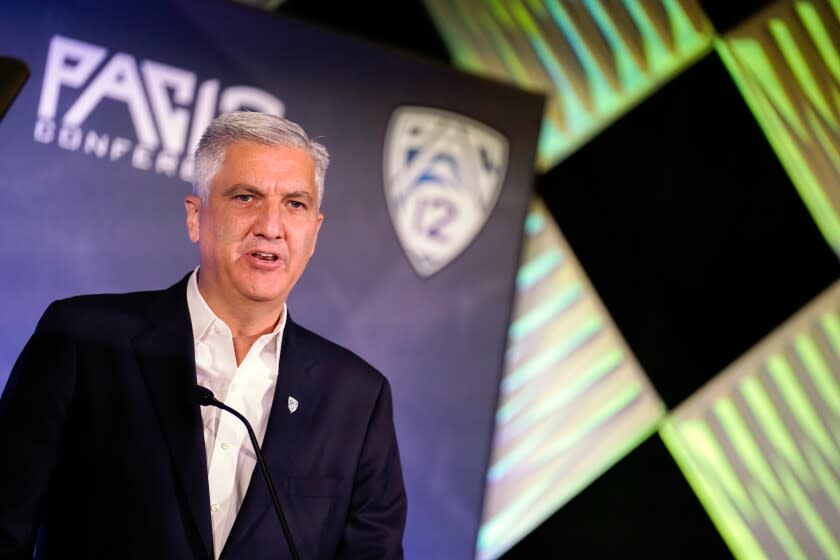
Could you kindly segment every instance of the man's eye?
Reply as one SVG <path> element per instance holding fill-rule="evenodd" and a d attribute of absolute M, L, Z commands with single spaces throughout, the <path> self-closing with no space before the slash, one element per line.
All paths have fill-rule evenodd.
<path fill-rule="evenodd" d="M 235 199 L 242 202 L 248 202 L 252 200 L 254 198 L 253 195 L 247 194 L 241 194 L 233 196 Z"/>
<path fill-rule="evenodd" d="M 291 207 L 296 209 L 301 208 L 305 208 L 305 204 L 299 201 L 294 200 L 290 200 L 289 203 Z"/>

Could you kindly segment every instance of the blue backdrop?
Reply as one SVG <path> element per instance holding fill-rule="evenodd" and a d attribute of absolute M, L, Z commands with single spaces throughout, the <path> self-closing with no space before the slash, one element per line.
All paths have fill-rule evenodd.
<path fill-rule="evenodd" d="M 516 271 L 543 98 L 396 52 L 224 1 L 149 0 L 141 4 L 74 1 L 0 2 L 0 55 L 19 57 L 31 67 L 31 78 L 0 125 L 0 388 L 42 311 L 51 300 L 76 294 L 162 288 L 173 283 L 197 263 L 197 253 L 186 237 L 182 201 L 190 189 L 190 151 L 202 127 L 220 111 L 247 108 L 278 112 L 296 121 L 327 145 L 332 154 L 323 209 L 326 217 L 315 255 L 288 305 L 296 321 L 356 351 L 392 380 L 397 427 L 409 496 L 409 520 L 405 544 L 408 558 L 473 558 Z M 386 158 L 397 162 L 402 185 L 453 184 L 470 177 L 481 184 L 474 209 L 486 223 L 465 237 L 464 248 L 445 258 L 443 267 L 430 274 L 419 272 L 391 217 L 386 185 L 394 183 Z M 430 243 L 446 239 L 455 215 L 467 213 L 462 201 L 443 199 L 444 206 L 414 206 L 408 215 Z M 403 108 L 416 119 L 395 129 L 395 110 Z"/>

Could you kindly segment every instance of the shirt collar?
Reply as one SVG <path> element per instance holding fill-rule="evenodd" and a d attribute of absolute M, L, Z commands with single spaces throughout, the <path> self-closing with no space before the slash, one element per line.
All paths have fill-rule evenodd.
<path fill-rule="evenodd" d="M 229 329 L 225 323 L 218 317 L 217 317 L 201 294 L 197 284 L 198 274 L 200 266 L 197 266 L 190 276 L 187 288 L 187 300 L 192 326 L 194 344 L 198 344 L 201 339 L 205 336 L 210 328 L 217 322 Z M 275 336 L 279 335 L 278 340 L 277 349 L 279 355 L 279 342 L 282 338 L 282 334 L 285 327 L 287 316 L 287 308 L 284 303 L 280 318 L 270 335 Z"/>

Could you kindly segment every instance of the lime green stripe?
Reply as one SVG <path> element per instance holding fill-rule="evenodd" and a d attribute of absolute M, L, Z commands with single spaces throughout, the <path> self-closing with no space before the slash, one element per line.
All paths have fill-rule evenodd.
<path fill-rule="evenodd" d="M 701 421 L 693 421 L 680 427 L 680 434 L 690 445 L 690 449 L 693 455 L 702 459 L 703 470 L 704 476 L 711 477 L 710 484 L 721 486 L 725 493 L 722 497 L 727 496 L 733 501 L 735 506 L 749 519 L 754 519 L 758 515 L 733 466 L 717 440 L 716 436 L 709 426 Z"/>
<path fill-rule="evenodd" d="M 831 311 L 822 316 L 820 319 L 820 324 L 834 352 L 837 359 L 840 359 L 840 318 L 835 312 Z"/>
<path fill-rule="evenodd" d="M 776 466 L 784 486 L 794 503 L 798 513 L 802 516 L 804 525 L 814 537 L 827 558 L 834 559 L 840 559 L 840 546 L 825 523 L 796 479 L 783 463 Z"/>
<path fill-rule="evenodd" d="M 807 111 L 805 116 L 811 130 L 817 140 L 819 145 L 822 149 L 823 154 L 827 156 L 836 169 L 840 169 L 840 153 L 836 142 L 832 136 L 836 131 L 830 131 L 826 133 L 824 123 L 817 118 L 811 111 Z M 840 96 L 835 92 L 836 99 L 840 103 Z"/>
<path fill-rule="evenodd" d="M 822 61 L 832 74 L 835 80 L 840 82 L 840 56 L 834 47 L 834 43 L 821 18 L 813 6 L 813 5 L 807 2 L 796 2 L 795 8 L 806 28 L 813 39 L 813 43 L 820 53 Z"/>
<path fill-rule="evenodd" d="M 789 507 L 783 489 L 776 479 L 771 467 L 767 462 L 761 450 L 753 439 L 752 435 L 742 419 L 738 410 L 727 396 L 717 401 L 714 406 L 714 411 L 727 435 L 731 441 L 743 465 L 770 495 L 772 500 L 785 508 Z"/>
<path fill-rule="evenodd" d="M 640 383 L 634 383 L 590 413 L 584 420 L 561 433 L 554 433 L 547 437 L 545 431 L 533 431 L 526 437 L 520 441 L 503 457 L 497 460 L 488 471 L 488 480 L 496 480 L 507 474 L 510 470 L 525 462 L 526 457 L 530 457 L 529 465 L 546 462 L 567 451 L 582 440 L 599 426 L 631 405 L 640 396 L 642 387 Z"/>
<path fill-rule="evenodd" d="M 660 37 L 655 27 L 644 10 L 641 3 L 637 1 L 625 3 L 625 6 L 636 24 L 641 36 L 645 53 L 645 57 L 648 62 L 648 73 L 657 73 L 664 70 L 671 57 L 666 45 Z"/>
<path fill-rule="evenodd" d="M 614 56 L 618 78 L 623 90 L 636 90 L 644 86 L 646 81 L 643 68 L 638 65 L 624 39 L 617 29 L 611 17 L 603 8 L 602 3 L 598 0 L 586 0 L 586 5 L 599 29 L 604 35 Z"/>
<path fill-rule="evenodd" d="M 519 269 L 516 281 L 517 289 L 521 291 L 528 290 L 555 271 L 564 262 L 564 252 L 557 248 L 552 248 L 545 251 L 524 265 Z"/>
<path fill-rule="evenodd" d="M 777 354 L 770 357 L 767 362 L 767 367 L 791 411 L 804 431 L 824 454 L 835 464 L 840 465 L 840 456 L 831 436 L 824 427 L 818 413 L 814 409 L 812 403 L 804 391 L 790 366 L 782 355 Z"/>
<path fill-rule="evenodd" d="M 569 385 L 561 389 L 553 391 L 550 398 L 532 408 L 531 414 L 543 415 L 549 411 L 545 409 L 556 411 L 560 405 L 568 403 L 582 395 L 607 376 L 616 370 L 623 360 L 624 354 L 621 349 L 613 348 L 601 356 L 584 370 L 576 374 Z"/>
<path fill-rule="evenodd" d="M 827 402 L 828 408 L 840 414 L 840 385 L 822 355 L 817 345 L 811 337 L 803 334 L 796 337 L 794 346 L 798 355 L 807 369 L 821 397 Z"/>
<path fill-rule="evenodd" d="M 525 234 L 531 237 L 535 236 L 543 231 L 546 221 L 541 211 L 531 211 L 527 216 L 525 223 Z"/>
<path fill-rule="evenodd" d="M 574 352 L 603 329 L 603 319 L 597 315 L 593 315 L 586 318 L 580 326 L 557 342 L 548 350 L 544 351 L 508 373 L 502 381 L 502 387 L 504 391 L 512 391 L 524 383 L 542 374 L 547 369 Z"/>
<path fill-rule="evenodd" d="M 556 411 L 581 394 L 587 388 L 614 370 L 620 365 L 624 355 L 620 349 L 613 348 L 601 356 L 584 371 L 575 374 L 573 383 L 567 388 L 560 390 L 552 390 L 550 396 L 542 395 L 534 395 L 532 390 L 522 391 L 499 408 L 496 415 L 497 423 L 503 423 L 510 422 L 515 415 L 527 408 L 531 409 L 531 415 L 536 414 L 542 415 L 547 413 L 546 409 Z M 504 427 L 505 432 L 507 433 L 509 427 Z M 536 390 L 543 390 L 539 386 Z"/>
<path fill-rule="evenodd" d="M 565 36 L 577 57 L 586 76 L 592 103 L 596 113 L 601 114 L 616 104 L 614 100 L 615 94 L 606 77 L 594 57 L 589 47 L 575 23 L 569 16 L 562 3 L 556 0 L 546 0 L 547 6 L 554 20 Z M 572 94 L 570 92 L 562 92 L 566 95 Z"/>
<path fill-rule="evenodd" d="M 669 15 L 669 22 L 675 38 L 675 45 L 678 51 L 683 52 L 691 52 L 699 48 L 703 48 L 707 41 L 706 34 L 712 31 L 708 29 L 703 29 L 699 30 L 695 29 L 691 20 L 688 16 L 687 12 L 683 10 L 679 0 L 664 0 L 663 3 Z M 704 23 L 709 26 L 708 20 L 704 19 Z"/>
<path fill-rule="evenodd" d="M 721 534 L 736 557 L 742 560 L 762 560 L 766 555 L 733 503 L 731 497 L 744 504 L 745 508 L 752 510 L 752 505 L 720 449 L 714 435 L 706 424 L 701 420 L 681 420 L 672 419 L 664 421 L 660 429 L 660 435 Z"/>
<path fill-rule="evenodd" d="M 788 558 L 795 560 L 808 560 L 807 556 L 799 545 L 795 538 L 788 528 L 783 519 L 779 516 L 770 500 L 766 497 L 763 491 L 760 487 L 755 487 L 751 489 L 751 493 L 756 503 L 772 533 L 778 540 L 785 552 Z"/>
<path fill-rule="evenodd" d="M 575 427 L 559 438 L 552 437 L 548 443 L 539 454 L 543 462 L 549 461 L 566 452 L 589 436 L 605 423 L 631 407 L 641 396 L 643 387 L 641 382 L 629 383 L 618 393 L 602 403 L 593 405 L 591 413 Z"/>
<path fill-rule="evenodd" d="M 829 498 L 833 504 L 837 512 L 840 512 L 840 485 L 837 478 L 818 452 L 810 445 L 806 445 L 805 450 L 809 462 L 817 477 L 819 483 L 819 487 Z"/>
<path fill-rule="evenodd" d="M 798 110 L 793 99 L 788 94 L 788 90 L 783 85 L 772 63 L 761 44 L 754 39 L 732 39 L 725 42 L 740 63 L 737 69 L 740 73 L 740 65 L 749 68 L 749 72 L 743 72 L 742 76 L 749 81 L 756 91 L 751 92 L 756 101 L 761 101 L 764 95 L 771 104 L 766 113 L 772 113 L 774 107 L 784 119 L 785 124 L 793 127 L 800 138 L 805 138 L 807 133 L 801 121 Z"/>
<path fill-rule="evenodd" d="M 761 426 L 763 432 L 774 447 L 796 471 L 800 478 L 813 484 L 813 478 L 793 438 L 765 390 L 756 377 L 748 377 L 741 383 L 740 388 L 749 407 Z"/>
<path fill-rule="evenodd" d="M 532 80 L 530 75 L 526 68 L 522 65 L 516 51 L 515 47 L 510 45 L 505 34 L 499 27 L 494 19 L 485 12 L 479 13 L 479 26 L 484 33 L 489 35 L 489 39 L 493 44 L 497 51 L 501 60 L 511 77 L 513 82 L 517 84 L 531 84 Z M 499 6 L 499 10 L 504 13 L 503 9 Z"/>
<path fill-rule="evenodd" d="M 544 326 L 566 310 L 584 294 L 583 287 L 578 282 L 566 287 L 548 299 L 548 298 L 515 320 L 509 328 L 509 337 L 516 339 L 523 338 L 533 333 Z"/>
<path fill-rule="evenodd" d="M 777 19 L 771 19 L 768 24 L 771 35 L 775 38 L 780 49 L 789 66 L 793 72 L 799 84 L 808 98 L 822 115 L 826 119 L 836 126 L 836 121 L 825 99 L 809 66 L 805 60 L 789 29 L 787 23 Z"/>

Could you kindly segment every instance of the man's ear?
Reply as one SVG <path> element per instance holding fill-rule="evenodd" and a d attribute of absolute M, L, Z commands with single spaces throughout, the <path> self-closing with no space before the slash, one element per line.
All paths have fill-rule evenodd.
<path fill-rule="evenodd" d="M 324 215 L 319 213 L 317 220 L 317 224 L 310 254 L 310 258 L 314 254 L 317 243 L 318 234 L 324 219 Z"/>
<path fill-rule="evenodd" d="M 189 239 L 194 243 L 198 243 L 199 239 L 199 217 L 201 206 L 201 202 L 200 198 L 194 195 L 188 195 L 184 201 L 186 213 L 186 226 Z"/>

